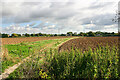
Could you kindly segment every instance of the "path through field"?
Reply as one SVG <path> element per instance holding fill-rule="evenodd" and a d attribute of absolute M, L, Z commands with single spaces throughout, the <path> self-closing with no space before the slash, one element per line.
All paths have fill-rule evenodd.
<path fill-rule="evenodd" d="M 9 75 L 11 73 L 17 68 L 25 61 L 31 57 L 33 55 L 31 55 L 27 57 L 20 62 L 11 67 L 10 67 L 4 71 L 5 72 L 1 74 L 3 75 L 0 75 L 0 80 L 2 78 L 3 79 L 7 78 Z M 40 50 L 40 52 L 41 52 L 47 48 L 53 45 L 54 44 L 56 43 L 53 43 L 48 45 L 47 46 Z"/>
<path fill-rule="evenodd" d="M 0 79 L 6 79 L 9 75 L 10 74 L 16 69 L 24 62 L 31 58 L 32 55 L 31 55 L 27 57 L 20 62 L 11 67 L 10 67 L 4 71 L 5 72 L 0 75 Z M 45 47 L 40 50 L 40 52 L 41 52 L 48 48 L 53 47 L 51 46 L 57 43 L 58 42 L 53 42 L 55 43 L 51 43 L 49 44 Z M 65 42 L 69 40 L 74 39 L 72 38 L 65 41 Z M 60 45 L 64 43 L 63 41 Z M 42 57 L 43 55 L 44 54 L 40 55 Z M 58 46 L 57 45 L 57 47 L 58 47 Z M 43 58 L 41 58 L 41 59 L 42 59 Z"/>

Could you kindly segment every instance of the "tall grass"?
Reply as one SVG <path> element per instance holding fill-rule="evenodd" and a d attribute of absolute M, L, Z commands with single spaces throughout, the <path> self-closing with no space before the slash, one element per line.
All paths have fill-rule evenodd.
<path fill-rule="evenodd" d="M 89 49 L 89 51 L 84 51 L 84 53 L 81 52 L 83 51 L 76 50 L 78 49 L 74 50 L 73 50 L 69 52 L 65 52 L 59 53 L 56 51 L 52 52 L 52 54 L 50 54 L 47 56 L 45 61 L 48 62 L 46 66 L 47 66 L 49 76 L 50 74 L 51 76 L 51 78 L 56 79 L 70 79 L 83 78 L 87 78 L 89 79 L 94 78 L 92 79 L 99 78 L 106 78 L 104 79 L 111 78 L 118 78 L 118 70 L 117 72 L 118 66 L 118 49 L 116 49 L 114 45 L 110 51 L 109 46 L 105 47 L 100 47 L 98 48 L 94 51 L 91 50 L 93 49 Z M 53 54 L 55 55 L 52 55 Z"/>
<path fill-rule="evenodd" d="M 31 55 L 34 56 L 32 55 L 37 55 L 34 53 L 40 53 L 40 50 L 47 46 L 48 45 L 55 43 L 57 44 L 54 44 L 54 47 L 62 42 L 63 42 L 70 39 L 71 38 L 64 38 L 66 39 L 61 39 L 47 40 L 32 42 L 23 42 L 18 44 L 14 44 L 4 45 L 2 46 L 3 50 L 2 48 L 3 53 L 2 58 L 2 71 L 3 73 L 5 69 L 6 69 L 10 66 L 12 66 L 17 63 L 21 61 L 25 58 Z"/>
<path fill-rule="evenodd" d="M 16 71 L 11 74 L 10 74 L 9 78 L 23 78 L 23 74 L 25 79 L 26 78 L 30 77 L 34 78 L 49 79 L 57 80 L 60 79 L 82 79 L 80 78 L 89 79 L 96 79 L 101 78 L 106 79 L 113 78 L 119 78 L 117 69 L 119 68 L 118 65 L 118 48 L 115 47 L 117 46 L 113 46 L 110 50 L 110 47 L 108 46 L 105 47 L 101 47 L 97 48 L 93 51 L 94 50 L 90 49 L 87 51 L 83 51 L 85 52 L 75 49 L 75 50 L 73 49 L 69 52 L 66 51 L 62 52 L 59 53 L 58 50 L 54 50 L 50 49 L 50 51 L 45 52 L 42 54 L 46 54 L 44 58 L 42 59 L 38 56 L 37 58 L 33 58 L 31 61 L 24 63 L 25 64 L 20 66 Z M 22 75 L 20 73 L 19 71 L 22 71 Z M 27 66 L 29 67 L 24 67 L 22 66 Z M 32 62 L 33 61 L 35 62 Z M 28 77 L 25 77 L 26 76 Z"/>

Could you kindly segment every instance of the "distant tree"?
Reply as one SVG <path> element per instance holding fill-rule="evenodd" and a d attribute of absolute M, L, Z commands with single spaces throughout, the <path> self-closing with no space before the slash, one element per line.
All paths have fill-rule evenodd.
<path fill-rule="evenodd" d="M 118 36 L 120 36 L 120 32 L 118 30 Z"/>
<path fill-rule="evenodd" d="M 19 38 L 20 36 L 21 38 L 21 34 L 17 34 Z"/>
<path fill-rule="evenodd" d="M 85 33 L 81 32 L 77 35 L 82 36 L 84 36 L 84 34 Z"/>
<path fill-rule="evenodd" d="M 25 34 L 26 37 L 30 37 L 30 34 L 26 33 Z"/>
<path fill-rule="evenodd" d="M 20 35 L 23 36 L 25 36 L 25 34 Z"/>
<path fill-rule="evenodd" d="M 0 32 L 0 37 L 1 39 L 2 35 Z"/>
<path fill-rule="evenodd" d="M 55 36 L 53 35 L 55 34 L 50 34 L 51 37 Z"/>
<path fill-rule="evenodd" d="M 72 36 L 73 33 L 71 32 L 67 32 L 67 36 Z"/>
<path fill-rule="evenodd" d="M 88 33 L 84 33 L 84 36 L 88 36 Z"/>
<path fill-rule="evenodd" d="M 35 36 L 39 36 L 39 33 L 38 33 L 36 34 L 35 35 Z"/>
<path fill-rule="evenodd" d="M 103 33 L 99 31 L 97 31 L 96 33 L 95 31 L 95 36 L 102 36 Z"/>
<path fill-rule="evenodd" d="M 18 37 L 18 34 L 14 33 L 10 36 L 14 37 Z"/>
<path fill-rule="evenodd" d="M 88 31 L 88 36 L 95 36 L 95 35 L 91 30 L 89 33 Z"/>
<path fill-rule="evenodd" d="M 113 35 L 114 35 L 114 32 L 110 33 Z"/>
<path fill-rule="evenodd" d="M 34 35 L 36 34 L 31 34 L 32 37 L 36 36 Z"/>
<path fill-rule="evenodd" d="M 48 34 L 43 34 L 41 35 L 46 36 Z"/>
<path fill-rule="evenodd" d="M 102 34 L 102 32 L 98 31 L 96 32 L 94 33 L 96 34 Z"/>
<path fill-rule="evenodd" d="M 6 38 L 10 36 L 9 35 L 4 33 L 2 34 L 2 38 Z"/>
<path fill-rule="evenodd" d="M 54 36 L 57 36 L 57 34 L 54 34 Z"/>
<path fill-rule="evenodd" d="M 77 32 L 75 32 L 71 35 L 76 36 L 77 36 Z"/>
<path fill-rule="evenodd" d="M 43 34 L 41 33 L 39 33 L 39 36 L 43 36 Z"/>
<path fill-rule="evenodd" d="M 62 34 L 59 36 L 66 36 L 66 34 Z"/>

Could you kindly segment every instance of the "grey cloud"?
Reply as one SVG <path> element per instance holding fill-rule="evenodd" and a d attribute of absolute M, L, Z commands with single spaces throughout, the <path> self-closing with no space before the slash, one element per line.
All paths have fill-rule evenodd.
<path fill-rule="evenodd" d="M 88 7 L 84 8 L 85 9 L 98 9 L 107 7 L 112 5 L 114 3 L 112 2 L 103 2 L 105 3 L 101 2 L 103 3 L 98 2 L 95 2 L 91 3 L 92 4 Z"/>
<path fill-rule="evenodd" d="M 84 28 L 86 29 L 94 31 L 95 30 L 102 30 L 113 29 L 117 29 L 118 28 L 116 24 L 112 25 L 107 26 L 109 27 L 97 25 Z"/>
<path fill-rule="evenodd" d="M 82 23 L 83 25 L 88 24 L 92 24 L 90 23 L 92 20 L 93 24 L 98 25 L 108 25 L 117 24 L 111 20 L 114 18 L 114 14 L 105 14 L 103 15 L 98 15 L 91 17 L 82 19 L 81 21 L 84 23 Z"/>
<path fill-rule="evenodd" d="M 71 2 L 67 3 L 63 2 L 65 3 L 57 3 L 57 5 L 54 5 L 56 3 L 52 2 L 54 3 L 42 3 L 40 2 L 39 4 L 34 2 L 33 4 L 30 2 L 24 2 L 26 3 L 22 3 L 18 6 L 12 6 L 12 7 L 8 4 L 4 4 L 3 17 L 5 20 L 7 24 L 7 22 L 11 22 L 12 21 L 7 21 L 9 17 L 7 16 L 11 16 L 15 19 L 13 21 L 16 23 L 29 22 L 33 20 L 40 20 L 42 18 L 53 18 L 60 19 L 64 19 L 74 16 L 75 14 L 79 14 L 73 9 L 71 8 L 72 4 Z M 50 5 L 53 5 L 55 6 L 54 7 L 50 7 Z M 61 6 L 60 8 L 58 7 Z M 12 3 L 10 4 L 11 5 Z M 14 2 L 13 4 L 14 5 Z M 6 16 L 8 17 L 5 17 Z"/>
<path fill-rule="evenodd" d="M 45 23 L 43 22 L 34 27 L 32 28 L 41 28 L 45 27 Z"/>
<path fill-rule="evenodd" d="M 29 25 L 31 27 L 37 24 L 35 23 L 33 23 Z"/>
<path fill-rule="evenodd" d="M 88 28 L 87 26 L 85 29 L 92 30 L 100 30 L 104 29 L 104 26 L 92 26 Z"/>
<path fill-rule="evenodd" d="M 75 4 L 74 2 L 52 2 L 50 6 L 50 8 L 65 8 L 67 5 L 67 7 L 71 6 Z"/>
<path fill-rule="evenodd" d="M 34 26 L 35 25 L 36 24 L 31 24 L 28 26 L 33 26 L 35 27 L 30 28 L 32 29 L 30 30 L 43 29 L 46 27 L 48 29 L 57 29 L 61 28 L 63 30 L 77 30 L 75 31 L 79 30 L 83 30 L 81 29 L 82 27 L 80 26 L 90 24 L 91 19 L 95 25 L 100 27 L 96 27 L 93 29 L 102 29 L 104 28 L 100 26 L 102 26 L 115 24 L 116 23 L 112 22 L 112 18 L 114 18 L 114 14 L 103 13 L 103 15 L 99 14 L 100 13 L 93 15 L 91 14 L 96 12 L 93 11 L 96 9 L 103 8 L 104 6 L 104 10 L 108 8 L 105 7 L 111 7 L 112 3 L 96 3 L 89 5 L 84 5 L 84 8 L 83 8 L 81 3 L 79 3 L 78 2 L 77 7 L 75 2 L 56 2 L 58 3 L 53 2 L 49 2 L 45 3 L 41 2 L 25 2 L 21 3 L 5 3 L 3 9 L 3 24 L 12 23 L 18 24 L 26 22 L 37 21 L 41 21 L 44 23 L 39 23 L 41 24 Z M 51 25 L 45 25 L 45 22 L 48 21 L 51 23 L 57 23 L 58 26 L 54 27 L 55 28 L 51 27 L 52 28 L 48 27 Z M 78 5 L 79 4 L 81 5 Z"/>

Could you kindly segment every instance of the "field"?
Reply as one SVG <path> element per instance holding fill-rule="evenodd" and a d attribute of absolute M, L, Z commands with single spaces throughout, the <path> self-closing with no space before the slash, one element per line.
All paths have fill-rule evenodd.
<path fill-rule="evenodd" d="M 11 66 L 15 64 L 26 57 L 31 55 L 32 54 L 40 52 L 41 49 L 47 46 L 52 45 L 52 47 L 54 47 L 60 44 L 60 43 L 65 41 L 69 39 L 67 38 L 64 39 L 63 37 L 60 37 L 61 38 L 60 40 L 58 36 L 58 40 L 57 38 L 56 40 L 57 37 L 55 38 L 55 37 L 51 39 L 53 40 L 48 40 L 48 38 L 42 38 L 47 40 L 44 40 L 40 39 L 43 41 L 28 42 L 24 42 L 16 44 L 8 44 L 10 45 L 7 44 L 3 46 L 3 51 L 2 56 L 3 54 L 2 63 L 2 72 L 7 68 L 9 67 L 7 66 Z M 16 42 L 15 40 L 14 42 Z"/>
<path fill-rule="evenodd" d="M 68 37 L 64 36 L 66 37 L 60 36 L 62 37 L 27 37 L 13 38 L 2 38 L 2 43 L 3 45 L 8 44 L 15 44 L 23 42 L 32 42 L 44 40 L 59 39 L 64 38 L 71 38 L 69 37 Z"/>
<path fill-rule="evenodd" d="M 36 38 L 30 37 L 31 41 L 26 38 L 18 38 L 22 40 L 23 41 L 14 41 L 18 39 L 17 38 L 4 38 L 4 40 L 9 40 L 11 39 L 11 41 L 4 41 L 3 50 L 4 48 L 2 67 L 2 72 L 3 72 L 10 66 L 12 66 L 17 63 L 20 62 L 27 57 L 30 56 L 28 60 L 22 62 L 20 66 L 9 75 L 8 79 L 35 79 L 35 78 L 51 80 L 56 80 L 61 79 L 59 80 L 66 79 L 92 79 L 119 79 L 119 71 L 118 73 L 119 65 L 118 67 L 119 59 L 118 55 L 119 51 L 119 47 L 118 42 L 119 44 L 119 38 L 117 37 L 42 37 Z"/>
<path fill-rule="evenodd" d="M 119 39 L 118 37 L 86 37 L 82 38 L 79 38 L 71 40 L 65 43 L 59 47 L 59 51 L 60 51 L 64 50 L 62 51 L 66 50 L 70 51 L 72 47 L 75 49 L 83 50 L 84 51 L 88 51 L 90 47 L 92 50 L 93 50 L 97 48 L 99 46 L 100 46 L 104 47 L 108 45 L 108 46 L 112 47 L 114 44 L 117 48 L 118 47 L 118 43 Z"/>

